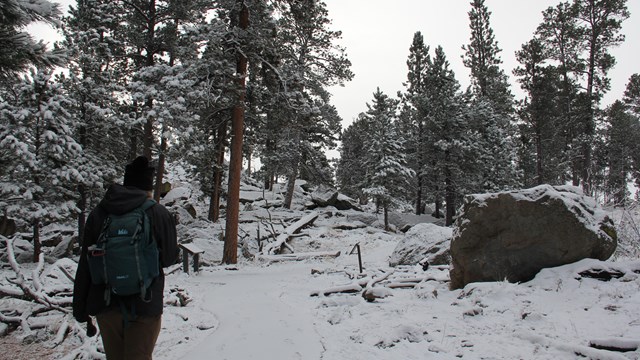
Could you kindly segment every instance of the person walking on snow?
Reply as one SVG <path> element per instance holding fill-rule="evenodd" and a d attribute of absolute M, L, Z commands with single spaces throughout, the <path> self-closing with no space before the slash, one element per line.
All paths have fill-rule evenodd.
<path fill-rule="evenodd" d="M 105 221 L 110 214 L 117 215 L 125 214 L 145 204 L 152 196 L 154 168 L 149 166 L 147 157 L 140 156 L 126 166 L 123 185 L 114 184 L 109 187 L 104 197 L 99 204 L 88 216 L 81 246 L 81 254 L 74 283 L 73 300 L 73 314 L 76 320 L 82 323 L 88 322 L 88 330 L 94 330 L 90 316 L 96 317 L 105 352 L 108 360 L 152 359 L 152 355 L 161 327 L 161 317 L 163 310 L 164 274 L 162 268 L 175 264 L 178 254 L 176 227 L 174 218 L 164 206 L 156 204 L 145 210 L 151 225 L 151 233 L 159 252 L 159 275 L 153 279 L 146 295 L 119 296 L 113 293 L 105 294 L 106 285 L 97 285 L 92 282 L 89 266 L 88 256 L 89 248 L 97 243 L 104 226 Z"/>

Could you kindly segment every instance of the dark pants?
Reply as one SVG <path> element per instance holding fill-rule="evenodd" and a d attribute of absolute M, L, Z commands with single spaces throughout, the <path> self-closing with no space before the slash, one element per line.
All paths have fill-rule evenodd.
<path fill-rule="evenodd" d="M 151 360 L 154 347 L 161 328 L 161 315 L 153 316 L 139 316 L 134 320 L 128 318 L 128 325 L 124 327 L 122 312 L 113 310 L 96 316 L 105 351 L 108 360 Z"/>

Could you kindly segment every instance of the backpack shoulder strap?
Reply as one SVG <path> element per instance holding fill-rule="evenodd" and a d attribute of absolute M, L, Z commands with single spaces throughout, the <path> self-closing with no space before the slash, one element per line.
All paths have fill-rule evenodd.
<path fill-rule="evenodd" d="M 156 204 L 156 201 L 152 199 L 148 199 L 139 207 L 141 207 L 144 212 Z"/>

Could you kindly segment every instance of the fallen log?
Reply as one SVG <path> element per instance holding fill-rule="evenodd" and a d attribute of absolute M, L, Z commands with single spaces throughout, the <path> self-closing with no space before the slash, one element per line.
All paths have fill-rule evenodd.
<path fill-rule="evenodd" d="M 333 258 L 337 257 L 342 253 L 339 251 L 330 251 L 326 252 L 318 252 L 298 253 L 290 254 L 268 255 L 258 255 L 255 259 L 262 260 L 271 262 L 288 261 L 297 261 L 315 258 Z"/>
<path fill-rule="evenodd" d="M 321 295 L 326 296 L 337 293 L 357 293 L 362 291 L 362 286 L 356 283 L 330 288 L 329 289 L 313 291 L 310 295 L 312 297 Z"/>
<path fill-rule="evenodd" d="M 636 351 L 640 346 L 640 340 L 635 339 L 615 338 L 610 338 L 608 339 L 594 339 L 589 342 L 589 346 L 596 349 L 612 351 L 621 352 L 627 352 Z"/>
<path fill-rule="evenodd" d="M 290 238 L 295 234 L 305 227 L 311 224 L 316 220 L 319 215 L 317 212 L 315 212 L 303 217 L 291 225 L 286 228 L 282 234 L 278 235 L 275 241 L 265 245 L 262 250 L 262 255 L 272 255 L 280 253 L 282 249 Z"/>

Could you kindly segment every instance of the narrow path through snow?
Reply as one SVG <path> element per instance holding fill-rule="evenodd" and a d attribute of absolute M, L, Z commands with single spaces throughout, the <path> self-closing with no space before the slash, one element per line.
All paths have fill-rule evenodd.
<path fill-rule="evenodd" d="M 213 358 L 221 360 L 282 359 L 318 359 L 322 357 L 323 348 L 320 337 L 316 332 L 314 324 L 315 303 L 309 295 L 316 285 L 309 281 L 311 265 L 306 264 L 293 264 L 279 265 L 275 264 L 269 267 L 253 268 L 241 268 L 237 270 L 221 270 L 203 273 L 188 280 L 202 291 L 197 297 L 208 300 L 200 304 L 202 308 L 212 312 L 219 319 L 219 326 L 214 332 L 192 348 L 182 359 L 209 359 Z"/>

